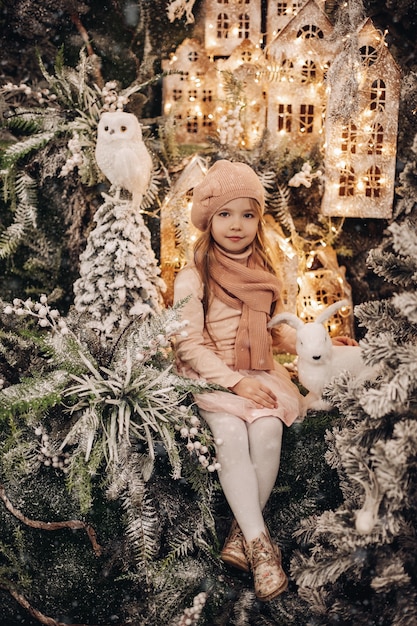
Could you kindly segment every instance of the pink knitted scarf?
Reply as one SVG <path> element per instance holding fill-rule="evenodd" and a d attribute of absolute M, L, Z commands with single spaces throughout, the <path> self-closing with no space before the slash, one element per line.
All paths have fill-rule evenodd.
<path fill-rule="evenodd" d="M 235 369 L 270 370 L 274 368 L 272 349 L 272 339 L 267 327 L 271 311 L 272 303 L 277 301 L 280 297 L 281 283 L 276 276 L 262 267 L 260 263 L 255 260 L 253 252 L 249 257 L 247 265 L 235 260 L 215 245 L 210 265 L 211 287 L 216 297 L 229 306 L 242 311 L 241 317 L 235 343 Z"/>

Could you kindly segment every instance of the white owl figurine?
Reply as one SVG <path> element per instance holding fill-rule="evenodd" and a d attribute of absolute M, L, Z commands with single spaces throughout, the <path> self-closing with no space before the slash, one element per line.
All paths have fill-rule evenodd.
<path fill-rule="evenodd" d="M 97 139 L 95 155 L 98 166 L 116 190 L 116 199 L 119 199 L 121 187 L 127 190 L 132 194 L 132 199 L 135 205 L 140 207 L 144 195 L 149 185 L 153 165 L 151 157 L 142 138 L 141 126 L 136 116 L 130 113 L 119 111 L 103 113 L 98 124 Z"/>

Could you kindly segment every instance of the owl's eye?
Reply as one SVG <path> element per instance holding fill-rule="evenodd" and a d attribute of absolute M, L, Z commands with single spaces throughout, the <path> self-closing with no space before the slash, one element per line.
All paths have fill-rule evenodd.
<path fill-rule="evenodd" d="M 107 132 L 109 129 L 110 128 L 106 125 L 104 128 L 105 131 Z"/>
<path fill-rule="evenodd" d="M 123 133 L 124 132 L 127 130 L 127 127 L 123 125 L 123 126 L 120 127 L 120 129 Z"/>

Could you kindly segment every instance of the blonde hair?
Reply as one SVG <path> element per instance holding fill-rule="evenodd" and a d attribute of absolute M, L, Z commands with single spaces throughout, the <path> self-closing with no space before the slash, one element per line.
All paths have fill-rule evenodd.
<path fill-rule="evenodd" d="M 210 265 L 214 256 L 213 249 L 215 242 L 211 232 L 211 226 L 212 218 L 210 218 L 207 228 L 199 237 L 194 246 L 194 262 L 203 284 L 203 305 L 204 313 L 207 313 L 210 300 Z M 255 210 L 259 219 L 258 226 L 255 238 L 253 242 L 253 253 L 256 263 L 276 276 L 277 273 L 268 250 L 269 246 L 264 227 L 262 206 L 254 199 L 249 197 L 251 209 Z"/>

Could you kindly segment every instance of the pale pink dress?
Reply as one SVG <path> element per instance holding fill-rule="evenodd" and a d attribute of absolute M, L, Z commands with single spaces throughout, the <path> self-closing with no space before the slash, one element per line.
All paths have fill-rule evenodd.
<path fill-rule="evenodd" d="M 215 413 L 226 413 L 234 415 L 248 422 L 252 422 L 258 418 L 266 416 L 277 416 L 289 427 L 302 413 L 302 397 L 286 369 L 276 362 L 274 371 L 234 370 L 234 344 L 240 318 L 240 311 L 227 306 L 218 299 L 214 299 L 210 305 L 206 321 L 210 334 L 206 330 L 202 301 L 203 291 L 199 275 L 194 265 L 189 265 L 177 274 L 174 289 L 174 302 L 189 298 L 182 308 L 182 318 L 188 321 L 186 336 L 178 337 L 176 341 L 177 367 L 179 374 L 192 378 L 198 378 L 221 385 L 229 390 L 245 376 L 253 376 L 259 379 L 274 392 L 278 400 L 278 407 L 274 409 L 257 408 L 254 402 L 230 392 L 216 391 L 194 395 L 198 408 Z M 282 325 L 280 329 L 282 341 L 280 347 L 282 351 L 294 351 L 294 330 Z M 235 257 L 245 263 L 247 254 Z"/>

